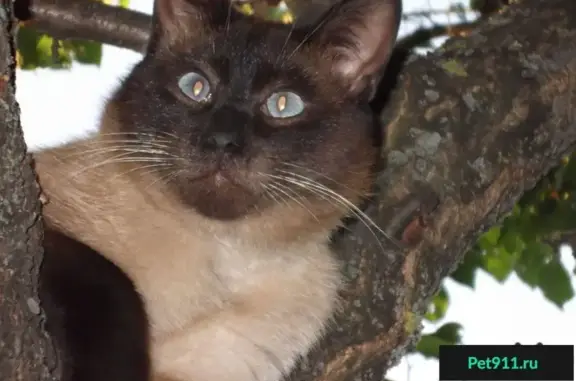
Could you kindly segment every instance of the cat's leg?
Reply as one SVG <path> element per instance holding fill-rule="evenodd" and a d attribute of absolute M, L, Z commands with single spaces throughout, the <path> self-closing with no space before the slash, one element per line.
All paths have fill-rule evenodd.
<path fill-rule="evenodd" d="M 330 319 L 336 307 L 339 282 L 339 273 L 335 264 L 331 259 L 323 258 L 320 272 L 317 264 L 310 263 L 309 268 L 273 269 L 265 279 L 259 279 L 249 288 L 236 295 L 228 308 L 193 324 L 184 330 L 176 331 L 170 336 L 153 344 L 153 358 L 158 372 L 181 381 L 276 381 L 289 372 L 299 355 L 305 354 L 321 335 L 325 325 Z"/>
<path fill-rule="evenodd" d="M 40 272 L 40 297 L 42 306 L 46 314 L 46 328 L 55 340 L 58 348 L 63 371 L 63 381 L 149 381 L 148 326 L 143 304 L 131 281 L 120 269 L 90 248 L 55 231 L 47 229 L 44 241 L 45 253 Z"/>

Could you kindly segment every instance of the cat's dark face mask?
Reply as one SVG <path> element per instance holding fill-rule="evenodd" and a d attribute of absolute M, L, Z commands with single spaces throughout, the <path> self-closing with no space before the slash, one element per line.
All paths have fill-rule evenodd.
<path fill-rule="evenodd" d="M 328 12 L 317 25 L 302 28 L 292 25 L 270 24 L 240 15 L 226 0 L 156 0 L 153 33 L 147 54 L 119 89 L 110 106 L 119 130 L 135 136 L 154 151 L 156 163 L 162 162 L 154 172 L 159 184 L 165 185 L 185 203 L 207 217 L 224 220 L 240 218 L 252 213 L 262 213 L 282 204 L 303 208 L 319 214 L 326 205 L 346 210 L 345 199 L 355 203 L 368 189 L 376 151 L 373 140 L 374 118 L 366 106 L 386 63 L 397 33 L 400 6 L 394 0 L 348 0 Z"/>

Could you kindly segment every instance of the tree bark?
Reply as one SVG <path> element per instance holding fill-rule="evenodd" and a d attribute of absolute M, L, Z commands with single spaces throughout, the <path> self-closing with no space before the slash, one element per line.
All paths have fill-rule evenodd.
<path fill-rule="evenodd" d="M 387 145 L 382 153 L 383 169 L 377 179 L 378 195 L 368 207 L 367 214 L 394 239 L 388 239 L 359 223 L 349 226 L 349 230 L 337 236 L 335 246 L 349 284 L 342 293 L 343 307 L 321 345 L 302 361 L 290 378 L 302 381 L 381 380 L 385 374 L 418 339 L 421 317 L 442 281 L 458 264 L 476 238 L 509 211 L 524 191 L 530 188 L 566 154 L 572 151 L 576 143 L 576 15 L 576 1 L 565 0 L 520 0 L 503 12 L 483 21 L 469 36 L 452 39 L 434 54 L 413 59 L 406 66 L 382 118 L 386 128 Z M 17 230 L 7 252 L 17 262 L 33 256 L 37 242 L 24 239 L 24 231 L 36 239 L 35 230 L 26 229 L 32 220 L 28 218 L 15 225 L 7 224 L 2 228 Z M 22 147 L 13 142 L 14 150 L 11 174 L 3 180 L 4 194 L 15 195 L 23 175 L 29 176 L 22 158 Z M 21 311 L 23 295 L 32 290 L 33 278 L 23 276 L 18 295 L 13 293 L 10 300 L 20 300 L 9 309 Z M 0 139 L 3 143 L 22 140 L 17 128 L 12 128 L 13 140 Z M 30 198 L 22 210 L 37 211 Z M 19 331 L 38 328 L 33 322 Z M 114 20 L 117 25 L 131 20 Z"/>
<path fill-rule="evenodd" d="M 82 1 L 72 0 L 30 0 L 29 8 L 26 0 L 19 0 L 20 6 L 16 6 L 18 18 L 28 21 L 29 25 L 41 31 L 60 39 L 80 39 L 93 40 L 108 44 L 120 46 L 143 53 L 150 35 L 151 17 L 143 13 L 119 7 L 113 7 L 97 1 L 87 0 Z"/>
<path fill-rule="evenodd" d="M 0 379 L 13 381 L 41 381 L 54 380 L 55 357 L 51 342 L 41 326 L 43 317 L 37 296 L 36 285 L 39 264 L 41 260 L 41 226 L 39 222 L 40 208 L 38 197 L 38 188 L 30 159 L 27 155 L 19 118 L 19 108 L 14 96 L 14 77 L 15 47 L 13 37 L 13 22 L 12 1 L 4 0 L 0 6 L 0 202 Z"/>
<path fill-rule="evenodd" d="M 523 192 L 533 187 L 540 178 L 560 162 L 560 158 L 574 149 L 576 137 L 576 3 L 572 0 L 549 0 L 544 6 L 540 0 L 524 0 L 482 23 L 467 38 L 454 38 L 433 54 L 413 59 L 406 67 L 382 119 L 387 126 L 387 147 L 381 152 L 385 167 L 378 178 L 379 193 L 366 213 L 406 247 L 400 251 L 391 240 L 383 239 L 380 247 L 367 227 L 358 223 L 336 243 L 348 280 L 342 312 L 319 348 L 309 355 L 291 377 L 302 381 L 381 380 L 385 374 L 418 339 L 421 318 L 444 277 L 454 270 L 477 237 L 510 211 Z"/>

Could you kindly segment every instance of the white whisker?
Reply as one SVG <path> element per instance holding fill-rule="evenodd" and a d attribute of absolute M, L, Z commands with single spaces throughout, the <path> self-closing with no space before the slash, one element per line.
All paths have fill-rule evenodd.
<path fill-rule="evenodd" d="M 297 23 L 297 19 L 295 19 L 292 23 L 290 28 L 289 33 L 288 33 L 276 63 L 277 66 L 279 60 L 283 60 L 283 64 L 287 60 L 284 60 L 284 56 L 285 50 L 294 31 Z"/>
<path fill-rule="evenodd" d="M 88 143 L 84 145 L 97 145 L 95 146 L 104 145 L 108 145 L 112 144 L 132 146 L 143 146 L 156 147 L 169 148 L 172 146 L 165 143 L 172 143 L 167 140 L 156 140 L 152 141 L 148 140 L 142 141 L 144 140 L 120 139 L 108 140 L 102 140 Z"/>
<path fill-rule="evenodd" d="M 274 203 L 278 204 L 283 203 L 290 207 L 290 204 L 280 195 L 271 187 L 267 184 L 262 184 L 262 185 L 264 189 L 265 190 L 264 195 L 270 198 Z"/>
<path fill-rule="evenodd" d="M 303 39 L 296 47 L 292 52 L 285 60 L 286 61 L 290 60 L 299 49 L 317 32 L 326 22 L 328 18 L 324 18 L 313 30 L 306 34 L 306 35 Z"/>
<path fill-rule="evenodd" d="M 229 30 L 230 28 L 232 11 L 233 5 L 232 6 L 233 1 L 229 1 L 228 9 L 227 13 L 227 17 L 225 25 L 225 35 L 227 39 L 229 35 Z"/>
<path fill-rule="evenodd" d="M 320 223 L 320 221 L 316 215 L 312 212 L 312 210 L 307 207 L 299 200 L 288 192 L 289 191 L 295 192 L 297 197 L 298 196 L 297 192 L 286 186 L 281 186 L 283 185 L 277 182 L 273 184 L 267 184 L 270 186 L 288 197 L 288 199 L 293 201 L 299 205 L 304 209 L 319 223 Z"/>
<path fill-rule="evenodd" d="M 152 182 L 144 188 L 144 190 L 148 190 L 150 188 L 155 184 L 159 182 L 163 185 L 167 184 L 175 177 L 184 170 L 181 169 L 179 170 L 172 171 L 167 174 L 163 176 L 158 177 L 155 181 Z"/>
<path fill-rule="evenodd" d="M 109 158 L 106 160 L 101 161 L 94 164 L 83 167 L 77 171 L 71 174 L 72 178 L 76 177 L 81 174 L 87 171 L 93 170 L 100 167 L 108 164 L 123 163 L 143 163 L 166 162 L 166 158 L 147 157 L 121 157 L 126 154 L 116 156 L 115 158 Z"/>
<path fill-rule="evenodd" d="M 271 177 L 282 180 L 305 189 L 319 195 L 321 194 L 329 197 L 350 212 L 364 224 L 375 238 L 383 251 L 384 249 L 376 234 L 377 231 L 399 248 L 403 248 L 396 240 L 383 230 L 369 217 L 355 205 L 343 196 L 329 188 L 311 179 L 304 180 L 287 176 L 268 175 Z"/>
<path fill-rule="evenodd" d="M 141 166 L 137 166 L 126 171 L 115 174 L 111 179 L 114 179 L 120 177 L 125 176 L 130 173 L 141 170 L 144 170 L 152 168 L 163 168 L 173 166 L 173 164 L 171 163 L 157 163 L 153 164 L 145 165 Z M 150 171 L 145 171 L 145 173 L 153 173 Z"/>
<path fill-rule="evenodd" d="M 137 136 L 142 136 L 157 137 L 159 133 L 160 134 L 169 136 L 178 139 L 180 138 L 177 135 L 163 131 L 158 130 L 160 131 L 155 131 L 154 133 L 148 132 L 114 132 L 100 133 L 99 136 L 124 136 L 128 135 Z"/>
<path fill-rule="evenodd" d="M 162 131 L 158 131 L 148 132 L 115 132 L 101 133 L 98 135 L 100 138 L 115 137 L 123 138 L 132 140 L 140 143 L 154 141 L 152 142 L 171 143 L 176 142 L 181 140 L 181 137 L 175 134 L 166 131 Z M 107 139 L 96 139 L 91 143 L 97 143 L 100 141 L 107 141 Z"/>
<path fill-rule="evenodd" d="M 154 148 L 147 149 L 143 147 L 134 148 L 123 146 L 117 146 L 115 147 L 103 147 L 88 149 L 72 153 L 63 157 L 64 159 L 81 156 L 85 157 L 89 157 L 96 156 L 100 154 L 111 154 L 120 152 L 124 152 L 126 154 L 138 153 L 145 154 L 149 154 L 152 156 L 159 155 L 166 156 L 174 158 L 179 158 L 179 156 L 170 153 L 165 151 Z"/>
<path fill-rule="evenodd" d="M 305 170 L 315 174 L 325 179 L 350 191 L 359 196 L 364 196 L 360 191 L 355 190 L 344 184 L 337 181 L 326 175 L 307 167 L 301 166 L 292 163 L 282 162 L 283 165 L 291 166 Z M 290 175 L 302 178 L 306 180 L 312 180 L 305 176 L 301 175 L 288 171 L 278 170 L 278 172 L 284 173 Z"/>

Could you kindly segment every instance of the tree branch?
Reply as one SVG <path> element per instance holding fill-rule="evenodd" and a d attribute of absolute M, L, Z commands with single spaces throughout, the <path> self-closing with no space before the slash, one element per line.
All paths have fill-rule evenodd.
<path fill-rule="evenodd" d="M 60 39 L 77 39 L 92 40 L 133 50 L 140 52 L 144 52 L 150 33 L 151 17 L 147 14 L 119 7 L 107 5 L 96 1 L 64 0 L 31 0 L 31 4 L 26 4 L 26 0 L 18 0 L 17 17 L 23 20 L 27 20 L 28 25 L 33 26 L 38 30 Z"/>
<path fill-rule="evenodd" d="M 417 57 L 408 63 L 382 119 L 387 125 L 388 146 L 381 155 L 387 166 L 376 181 L 380 190 L 377 200 L 366 213 L 397 239 L 411 237 L 405 250 L 399 250 L 388 240 L 382 238 L 380 246 L 367 226 L 356 224 L 337 241 L 336 247 L 348 278 L 342 311 L 325 339 L 291 377 L 303 381 L 380 380 L 418 338 L 421 317 L 442 281 L 458 264 L 477 237 L 510 211 L 519 198 L 576 146 L 576 22 L 576 3 L 572 0 L 548 0 L 544 13 L 541 0 L 523 0 L 484 21 L 467 36 L 450 39 L 442 48 L 426 57 Z"/>
<path fill-rule="evenodd" d="M 397 48 L 410 51 L 417 47 L 425 46 L 427 44 L 434 38 L 445 36 L 451 36 L 453 37 L 468 32 L 477 26 L 478 22 L 471 21 L 473 22 L 466 22 L 450 25 L 437 25 L 427 28 L 419 28 L 408 35 L 398 40 L 396 46 Z"/>
<path fill-rule="evenodd" d="M 85 0 L 16 0 L 15 10 L 17 18 L 40 31 L 62 40 L 71 39 L 93 40 L 133 50 L 139 52 L 144 52 L 150 33 L 151 17 L 146 14 L 132 10 L 105 4 L 97 1 Z M 331 4 L 337 0 L 288 0 L 294 11 L 299 25 L 305 25 L 310 23 L 318 17 Z M 251 0 L 236 0 L 240 1 L 253 1 Z"/>

